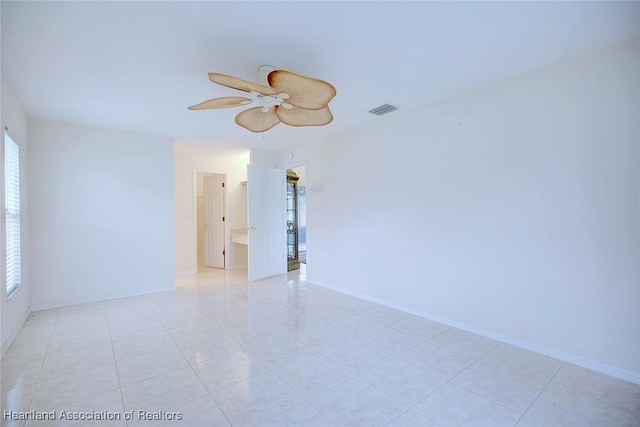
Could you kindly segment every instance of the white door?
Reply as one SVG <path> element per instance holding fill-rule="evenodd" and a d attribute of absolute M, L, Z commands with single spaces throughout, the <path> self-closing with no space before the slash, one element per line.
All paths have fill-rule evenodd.
<path fill-rule="evenodd" d="M 204 265 L 208 267 L 225 268 L 225 244 L 224 221 L 224 175 L 204 176 L 204 219 L 205 223 L 204 240 Z"/>
<path fill-rule="evenodd" d="M 248 165 L 247 176 L 247 201 L 248 237 L 248 279 L 252 281 L 271 276 L 287 273 L 286 250 L 286 182 L 284 170 L 259 167 L 254 165 Z"/>

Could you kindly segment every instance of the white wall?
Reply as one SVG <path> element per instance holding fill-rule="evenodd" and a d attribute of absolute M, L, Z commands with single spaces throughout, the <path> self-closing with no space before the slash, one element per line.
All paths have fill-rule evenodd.
<path fill-rule="evenodd" d="M 252 149 L 250 155 L 250 161 L 252 165 L 266 167 L 277 167 L 282 166 L 289 163 L 280 164 L 281 157 L 289 155 L 289 150 L 286 151 L 286 154 L 275 151 L 262 150 L 258 150 Z"/>
<path fill-rule="evenodd" d="M 29 192 L 28 171 L 29 162 L 27 158 L 28 144 L 27 118 L 19 103 L 8 86 L 2 81 L 1 112 L 2 131 L 7 127 L 12 138 L 20 146 L 21 190 L 21 235 L 22 283 L 17 292 L 12 295 L 11 299 L 7 301 L 6 288 L 6 268 L 4 211 L 5 207 L 4 184 L 4 132 L 0 132 L 0 152 L 2 152 L 0 172 L 0 204 L 2 208 L 0 251 L 1 255 L 2 274 L 0 279 L 1 287 L 0 293 L 1 333 L 2 355 L 7 350 L 22 324 L 30 312 L 30 297 L 31 291 L 29 269 L 29 232 L 28 215 L 29 209 L 28 196 Z"/>
<path fill-rule="evenodd" d="M 170 139 L 119 131 L 101 129 L 46 120 L 29 119 L 30 200 L 32 305 L 34 309 L 68 305 L 174 289 L 173 182 L 172 143 Z"/>
<path fill-rule="evenodd" d="M 306 184 L 306 169 L 304 166 L 291 168 L 293 171 L 298 177 L 299 178 L 297 182 L 298 186 L 302 187 L 307 185 Z"/>
<path fill-rule="evenodd" d="M 640 383 L 640 72 L 640 39 L 631 43 L 512 80 L 472 94 L 415 111 L 400 111 L 381 118 L 377 125 L 305 148 L 280 152 L 279 164 L 287 164 L 289 151 L 294 151 L 294 161 L 307 160 L 309 281 L 460 324 L 474 330 Z M 268 153 L 257 161 L 270 162 Z"/>
<path fill-rule="evenodd" d="M 196 188 L 195 176 L 196 172 L 226 174 L 225 194 L 226 214 L 226 242 L 227 268 L 246 267 L 247 259 L 246 246 L 231 243 L 231 229 L 246 228 L 246 188 L 241 185 L 241 181 L 246 181 L 246 166 L 249 161 L 249 154 L 247 150 L 219 150 L 206 145 L 176 140 L 174 144 L 175 228 L 175 267 L 177 275 L 192 274 L 197 271 L 197 251 L 195 197 Z"/>

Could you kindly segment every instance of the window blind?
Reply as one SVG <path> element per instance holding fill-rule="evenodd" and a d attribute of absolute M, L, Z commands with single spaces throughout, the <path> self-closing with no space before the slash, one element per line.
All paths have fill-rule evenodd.
<path fill-rule="evenodd" d="M 19 146 L 5 130 L 4 138 L 5 168 L 5 205 L 6 247 L 6 273 L 7 295 L 11 295 L 20 285 L 21 281 L 21 253 L 20 230 L 20 175 Z"/>

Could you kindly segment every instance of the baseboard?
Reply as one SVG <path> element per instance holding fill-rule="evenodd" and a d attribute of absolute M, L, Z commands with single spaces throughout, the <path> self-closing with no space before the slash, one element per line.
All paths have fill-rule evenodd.
<path fill-rule="evenodd" d="M 241 269 L 245 269 L 249 266 L 246 264 L 238 264 L 240 265 L 235 265 L 229 266 L 225 269 L 234 270 Z"/>
<path fill-rule="evenodd" d="M 62 308 L 94 303 L 103 302 L 135 297 L 160 293 L 169 292 L 175 291 L 175 286 L 171 286 L 169 287 L 141 292 L 120 295 L 107 298 L 89 300 L 85 301 L 75 301 L 65 304 L 47 304 L 35 305 L 31 307 L 31 311 L 38 311 Z"/>
<path fill-rule="evenodd" d="M 640 385 L 640 373 L 628 370 L 555 349 L 483 328 L 437 315 L 368 295 L 343 288 L 315 282 L 308 282 L 316 285 L 355 297 L 431 320 L 469 332 L 547 356 L 629 382 Z"/>
<path fill-rule="evenodd" d="M 9 335 L 6 341 L 2 344 L 0 352 L 0 358 L 2 358 L 10 347 L 22 327 L 30 315 L 33 310 L 27 309 L 23 315 L 21 320 L 13 329 Z"/>

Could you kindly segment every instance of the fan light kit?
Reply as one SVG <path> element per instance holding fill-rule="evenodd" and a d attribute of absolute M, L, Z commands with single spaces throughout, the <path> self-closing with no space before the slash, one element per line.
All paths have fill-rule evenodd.
<path fill-rule="evenodd" d="M 333 116 L 327 104 L 336 96 L 336 89 L 327 81 L 301 75 L 285 70 L 277 70 L 270 66 L 265 66 L 258 67 L 258 75 L 263 77 L 267 85 L 250 82 L 233 76 L 217 73 L 209 73 L 209 78 L 212 82 L 248 93 L 247 97 L 223 97 L 211 99 L 189 107 L 190 110 L 203 110 L 236 107 L 247 105 L 257 105 L 236 115 L 235 123 L 255 133 L 264 132 L 281 122 L 291 126 L 323 126 L 328 124 L 333 120 Z"/>

